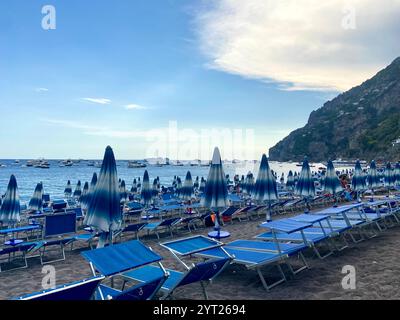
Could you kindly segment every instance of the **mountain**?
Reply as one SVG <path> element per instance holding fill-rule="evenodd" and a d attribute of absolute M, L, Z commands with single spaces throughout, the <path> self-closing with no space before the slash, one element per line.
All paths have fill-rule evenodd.
<path fill-rule="evenodd" d="M 320 108 L 310 114 L 307 124 L 302 128 L 295 130 L 269 150 L 269 156 L 271 160 L 284 161 L 301 161 L 305 155 L 312 161 L 324 161 L 337 158 L 348 159 L 362 159 L 367 160 L 376 159 L 396 161 L 400 159 L 400 56 L 372 78 L 327 102 Z"/>

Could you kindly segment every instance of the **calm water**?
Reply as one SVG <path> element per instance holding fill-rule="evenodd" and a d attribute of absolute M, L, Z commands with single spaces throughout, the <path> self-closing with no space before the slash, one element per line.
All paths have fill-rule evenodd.
<path fill-rule="evenodd" d="M 43 182 L 45 193 L 49 193 L 54 198 L 63 198 L 63 194 L 67 181 L 70 180 L 74 189 L 78 179 L 82 181 L 82 188 L 85 181 L 90 182 L 93 172 L 99 173 L 100 169 L 89 165 L 87 161 L 82 161 L 70 167 L 59 167 L 59 160 L 49 160 L 50 168 L 45 169 L 30 167 L 24 167 L 27 161 L 21 160 L 19 164 L 12 160 L 0 160 L 0 163 L 6 166 L 0 168 L 0 194 L 4 194 L 11 174 L 15 174 L 18 184 L 20 197 L 22 202 L 28 201 L 32 195 L 35 187 L 38 182 Z M 145 168 L 128 168 L 127 161 L 117 161 L 117 165 L 118 177 L 125 180 L 128 190 L 130 189 L 134 178 L 143 177 L 144 170 L 148 170 L 151 183 L 153 179 L 159 176 L 161 184 L 167 186 L 171 185 L 174 175 L 180 176 L 183 181 L 188 170 L 190 171 L 194 180 L 196 176 L 207 178 L 209 167 L 192 166 L 188 165 L 180 166 L 165 166 L 161 167 L 149 165 Z M 259 163 L 247 162 L 243 162 L 235 164 L 229 163 L 224 163 L 224 168 L 225 174 L 229 174 L 232 180 L 235 174 L 246 174 L 250 171 L 257 175 Z M 271 169 L 278 173 L 278 179 L 283 172 L 286 178 L 288 171 L 290 170 L 299 172 L 301 168 L 294 163 L 286 163 L 270 162 Z M 318 170 L 320 164 L 316 164 L 311 170 Z"/>

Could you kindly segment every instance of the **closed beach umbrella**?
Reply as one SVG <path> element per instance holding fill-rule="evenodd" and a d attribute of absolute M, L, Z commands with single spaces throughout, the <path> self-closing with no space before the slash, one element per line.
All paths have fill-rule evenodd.
<path fill-rule="evenodd" d="M 82 192 L 81 189 L 81 181 L 79 180 L 74 191 L 73 196 L 77 198 L 79 198 L 80 197 Z"/>
<path fill-rule="evenodd" d="M 79 198 L 80 205 L 82 210 L 87 210 L 89 198 L 89 183 L 87 182 L 85 182 L 80 199 Z"/>
<path fill-rule="evenodd" d="M 177 181 L 175 193 L 177 197 L 180 197 L 181 195 L 182 189 L 183 185 L 182 187 L 182 182 L 180 178 L 181 177 L 177 177 Z"/>
<path fill-rule="evenodd" d="M 306 202 L 307 208 L 309 212 L 310 208 L 308 200 L 309 197 L 314 197 L 315 195 L 315 188 L 314 181 L 312 176 L 307 158 L 305 158 L 303 162 L 302 169 L 297 183 L 295 189 L 295 194 L 300 195 L 298 196 L 303 196 Z"/>
<path fill-rule="evenodd" d="M 126 184 L 124 180 L 122 180 L 120 186 L 120 199 L 121 203 L 123 203 L 127 202 L 128 198 L 128 195 L 126 189 Z"/>
<path fill-rule="evenodd" d="M 68 180 L 67 185 L 64 191 L 65 197 L 69 198 L 70 196 L 71 198 L 72 193 L 72 189 L 70 180 Z"/>
<path fill-rule="evenodd" d="M 335 195 L 340 192 L 344 190 L 341 184 L 338 176 L 336 172 L 332 161 L 330 159 L 327 164 L 327 167 L 325 177 L 323 181 L 323 184 L 325 193 L 327 193 L 332 194 L 335 198 L 335 205 L 336 203 L 336 199 Z"/>
<path fill-rule="evenodd" d="M 191 200 L 194 194 L 194 190 L 192 178 L 190 171 L 188 171 L 186 175 L 184 183 L 183 188 L 181 195 L 181 198 L 184 200 Z"/>
<path fill-rule="evenodd" d="M 398 186 L 400 185 L 400 164 L 398 161 L 395 166 L 394 173 L 394 183 L 397 187 Z"/>
<path fill-rule="evenodd" d="M 193 185 L 194 189 L 197 190 L 199 189 L 199 185 L 200 185 L 199 181 L 199 177 L 197 176 Z"/>
<path fill-rule="evenodd" d="M 28 204 L 28 209 L 34 211 L 41 211 L 43 207 L 43 185 L 41 182 L 37 184 L 35 188 L 34 193 Z"/>
<path fill-rule="evenodd" d="M 368 186 L 372 191 L 381 185 L 380 180 L 379 174 L 378 174 L 375 161 L 373 159 L 370 164 L 370 166 L 368 170 L 367 180 Z"/>
<path fill-rule="evenodd" d="M 7 190 L 0 209 L 0 221 L 4 224 L 10 225 L 10 226 L 14 225 L 20 221 L 20 203 L 18 191 L 17 182 L 15 176 L 11 175 L 8 185 Z"/>
<path fill-rule="evenodd" d="M 133 183 L 131 189 L 131 193 L 137 193 L 138 189 L 137 191 L 138 187 L 137 189 L 137 184 L 136 177 L 133 181 Z"/>
<path fill-rule="evenodd" d="M 98 246 L 99 247 L 103 247 L 108 237 L 111 245 L 113 231 L 119 230 L 121 228 L 122 220 L 122 213 L 120 207 L 120 196 L 118 186 L 117 169 L 114 154 L 112 149 L 109 145 L 105 151 L 103 160 L 100 172 L 94 193 L 92 194 L 84 224 L 97 228 L 102 234 Z"/>
<path fill-rule="evenodd" d="M 152 190 L 152 194 L 153 198 L 157 197 L 159 192 L 158 186 L 158 182 L 157 179 L 154 179 L 153 181 Z"/>
<path fill-rule="evenodd" d="M 147 170 L 145 170 L 142 183 L 141 194 L 141 198 L 144 204 L 147 206 L 151 203 L 152 197 L 152 190 L 150 186 L 149 176 Z"/>
<path fill-rule="evenodd" d="M 288 174 L 287 179 L 286 185 L 287 189 L 292 190 L 294 189 L 295 182 L 294 179 L 293 172 L 290 170 Z"/>
<path fill-rule="evenodd" d="M 226 181 L 222 165 L 220 153 L 218 148 L 215 148 L 213 154 L 212 160 L 205 188 L 203 201 L 203 205 L 215 211 L 216 215 L 215 224 L 215 228 L 217 232 L 217 237 L 218 239 L 220 234 L 219 217 L 219 210 L 228 206 L 228 194 Z"/>
<path fill-rule="evenodd" d="M 394 173 L 390 162 L 388 162 L 385 169 L 384 174 L 384 182 L 385 186 L 389 188 L 394 186 Z"/>
<path fill-rule="evenodd" d="M 262 202 L 266 201 L 269 206 L 268 212 L 267 210 L 266 220 L 269 221 L 271 220 L 271 215 L 270 208 L 271 202 L 278 199 L 277 188 L 277 184 L 274 176 L 269 166 L 267 158 L 265 154 L 263 154 L 262 157 L 258 174 L 257 179 L 255 184 L 253 198 L 258 201 Z"/>
<path fill-rule="evenodd" d="M 366 180 L 362 170 L 361 165 L 359 160 L 356 161 L 356 162 L 354 171 L 352 179 L 352 188 L 357 194 L 357 200 L 360 201 L 359 197 L 359 193 L 365 190 L 366 188 Z"/>
<path fill-rule="evenodd" d="M 200 192 L 204 193 L 206 184 L 206 181 L 202 176 L 201 179 L 199 190 Z"/>

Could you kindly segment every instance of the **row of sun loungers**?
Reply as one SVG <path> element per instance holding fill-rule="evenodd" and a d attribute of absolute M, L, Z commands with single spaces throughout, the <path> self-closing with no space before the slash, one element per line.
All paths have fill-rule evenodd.
<path fill-rule="evenodd" d="M 310 251 L 321 260 L 327 258 L 335 251 L 341 251 L 348 247 L 348 239 L 356 243 L 376 235 L 386 229 L 399 224 L 400 207 L 397 199 L 388 198 L 358 203 L 354 203 L 282 219 L 262 223 L 258 226 L 266 230 L 250 239 L 239 239 L 225 244 L 203 236 L 196 236 L 164 242 L 159 244 L 171 253 L 186 271 L 163 268 L 162 257 L 137 240 L 133 240 L 104 248 L 82 252 L 83 256 L 89 263 L 94 277 L 54 289 L 32 294 L 17 299 L 53 299 L 86 298 L 128 300 L 137 300 L 159 298 L 171 298 L 177 289 L 188 284 L 200 283 L 204 298 L 208 298 L 206 286 L 231 264 L 239 264 L 256 271 L 264 288 L 269 290 L 309 267 L 304 254 Z M 270 274 L 265 272 L 266 267 L 276 268 L 280 276 L 272 282 L 267 278 Z M 114 277 L 122 277 L 122 285 L 118 288 L 112 285 Z M 204 260 L 196 263 L 183 261 L 192 257 Z"/>

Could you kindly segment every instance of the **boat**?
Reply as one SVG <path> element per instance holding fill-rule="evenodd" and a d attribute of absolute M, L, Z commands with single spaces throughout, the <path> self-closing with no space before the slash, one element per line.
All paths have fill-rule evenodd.
<path fill-rule="evenodd" d="M 143 163 L 135 160 L 131 160 L 133 161 L 128 161 L 128 168 L 142 168 L 146 167 L 146 164 Z"/>
<path fill-rule="evenodd" d="M 62 166 L 69 167 L 73 165 L 73 161 L 70 159 L 66 160 L 64 160 L 60 162 L 61 165 L 59 166 Z"/>
<path fill-rule="evenodd" d="M 94 161 L 90 161 L 87 163 L 87 167 L 88 166 L 94 167 L 95 166 L 95 162 Z"/>

